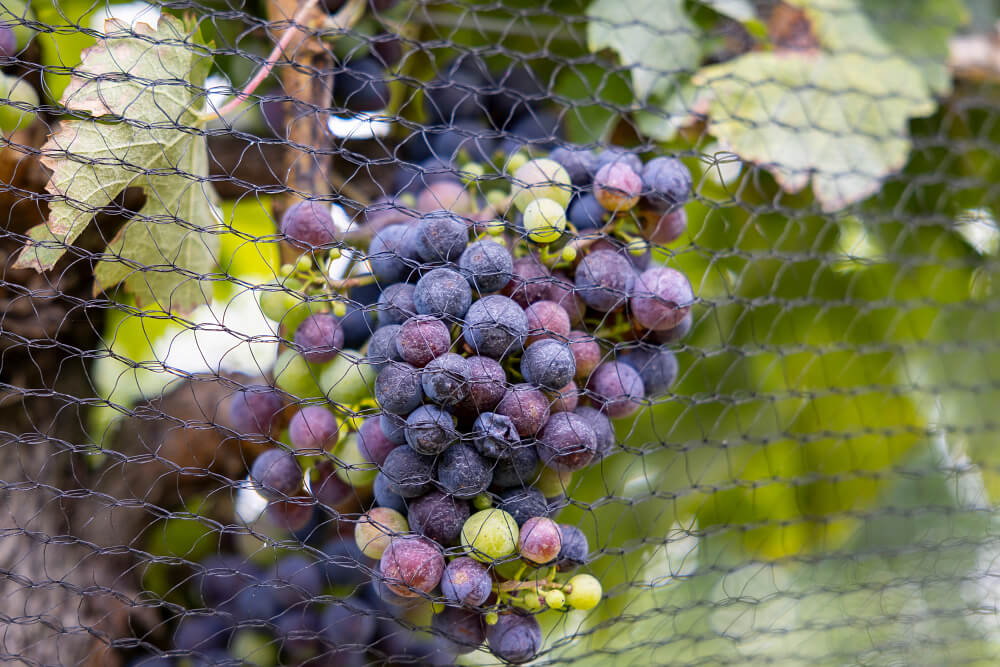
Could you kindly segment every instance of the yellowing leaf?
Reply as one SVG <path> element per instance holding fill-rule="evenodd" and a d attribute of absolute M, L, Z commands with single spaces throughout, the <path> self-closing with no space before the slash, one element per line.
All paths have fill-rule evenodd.
<path fill-rule="evenodd" d="M 96 271 L 99 286 L 106 289 L 123 280 L 142 306 L 157 304 L 168 312 L 188 312 L 204 300 L 198 277 L 213 269 L 218 239 L 208 231 L 218 226 L 214 191 L 205 180 L 208 164 L 204 137 L 187 130 L 197 125 L 195 107 L 211 61 L 205 50 L 189 40 L 183 22 L 164 14 L 155 28 L 139 21 L 133 31 L 117 20 L 106 21 L 104 38 L 82 53 L 82 62 L 64 92 L 62 103 L 73 112 L 93 115 L 64 120 L 42 148 L 42 163 L 53 171 L 46 189 L 53 194 L 48 221 L 29 230 L 33 241 L 19 255 L 15 266 L 43 271 L 51 269 L 91 220 L 96 210 L 112 201 L 126 186 L 140 186 L 146 194 L 146 204 L 109 245 L 110 255 L 103 258 Z"/>
<path fill-rule="evenodd" d="M 684 12 L 682 0 L 595 0 L 588 9 L 588 46 L 593 53 L 607 47 L 617 52 L 623 65 L 631 67 L 635 97 L 641 101 L 649 96 L 666 93 L 676 78 L 689 73 L 696 66 L 700 53 L 698 39 L 699 31 Z"/>

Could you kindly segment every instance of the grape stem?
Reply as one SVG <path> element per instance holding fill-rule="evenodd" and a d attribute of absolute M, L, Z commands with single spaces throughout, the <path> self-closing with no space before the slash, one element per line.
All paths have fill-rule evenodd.
<path fill-rule="evenodd" d="M 542 589 L 556 585 L 555 582 L 546 579 L 542 580 L 522 581 L 513 580 L 501 583 L 498 590 L 503 593 L 509 593 L 514 591 L 534 589 Z"/>

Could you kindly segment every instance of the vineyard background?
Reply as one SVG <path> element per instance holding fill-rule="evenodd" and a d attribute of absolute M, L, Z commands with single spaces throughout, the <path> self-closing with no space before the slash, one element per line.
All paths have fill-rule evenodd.
<path fill-rule="evenodd" d="M 233 437 L 221 415 L 235 389 L 272 370 L 279 343 L 256 303 L 260 290 L 292 256 L 274 222 L 295 197 L 312 194 L 341 207 L 345 229 L 355 229 L 403 176 L 428 168 L 413 145 L 437 134 L 495 141 L 506 154 L 551 144 L 624 145 L 646 155 L 678 155 L 695 176 L 686 234 L 653 256 L 689 275 L 697 298 L 693 330 L 677 350 L 681 373 L 668 398 L 615 425 L 625 450 L 574 479 L 561 519 L 586 531 L 607 598 L 597 610 L 545 617 L 545 664 L 989 664 L 1000 649 L 997 500 L 1000 478 L 995 405 L 1000 396 L 1000 300 L 993 289 L 1000 239 L 997 223 L 1000 129 L 998 3 L 973 0 L 801 0 L 787 1 L 576 0 L 400 3 L 382 12 L 364 4 L 349 23 L 303 22 L 258 90 L 222 119 L 213 114 L 260 71 L 299 6 L 291 0 L 110 5 L 84 0 L 4 3 L 2 19 L 18 24 L 21 43 L 2 71 L 38 92 L 39 104 L 0 100 L 9 112 L 30 114 L 0 149 L 3 275 L 0 281 L 0 629 L 0 656 L 30 664 L 124 664 L 168 649 L 175 624 L 192 604 L 184 591 L 197 563 L 225 547 L 271 563 L 276 554 L 311 546 L 265 521 L 247 526 L 236 511 L 249 462 L 260 447 Z M 454 62 L 471 62 L 497 78 L 467 95 L 481 102 L 508 89 L 504 72 L 527 72 L 531 85 L 515 92 L 535 125 L 435 123 L 427 114 L 428 91 L 465 85 L 446 78 Z M 392 96 L 376 119 L 359 119 L 337 99 L 336 80 L 380 44 L 392 42 L 402 55 L 382 70 Z M 88 50 L 108 33 L 149 46 L 91 64 L 143 72 L 120 80 L 81 65 Z M 73 238 L 47 231 L 55 219 L 73 227 Z M 268 119 L 268 104 L 285 104 L 283 121 Z M 491 656 L 473 652 L 462 660 L 488 665 Z"/>

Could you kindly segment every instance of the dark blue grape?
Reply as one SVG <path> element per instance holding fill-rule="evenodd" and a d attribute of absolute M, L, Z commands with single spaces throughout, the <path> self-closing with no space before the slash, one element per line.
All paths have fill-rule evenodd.
<path fill-rule="evenodd" d="M 431 624 L 432 630 L 447 639 L 457 653 L 468 653 L 474 650 L 483 643 L 485 636 L 484 622 L 480 613 L 470 610 L 453 607 L 446 607 L 442 612 L 434 615 Z"/>
<path fill-rule="evenodd" d="M 499 291 L 510 282 L 513 270 L 513 259 L 507 248 L 492 240 L 484 239 L 470 244 L 461 255 L 458 263 L 460 268 L 471 286 L 481 294 Z"/>
<path fill-rule="evenodd" d="M 232 631 L 232 626 L 216 616 L 191 615 L 182 617 L 179 622 L 172 638 L 172 649 L 192 652 L 201 654 L 215 650 L 225 649 Z"/>
<path fill-rule="evenodd" d="M 519 351 L 528 332 L 527 318 L 522 308 L 511 299 L 500 295 L 489 295 L 477 301 L 468 309 L 463 326 L 463 338 L 478 354 L 500 359 L 509 353 Z"/>
<path fill-rule="evenodd" d="M 592 193 L 586 193 L 574 198 L 568 209 L 568 220 L 580 231 L 601 229 L 605 224 L 608 212 L 597 200 Z"/>
<path fill-rule="evenodd" d="M 367 283 L 369 284 L 357 285 L 350 288 L 348 294 L 351 301 L 363 306 L 369 306 L 376 303 L 381 292 L 381 287 L 376 283 Z"/>
<path fill-rule="evenodd" d="M 301 606 L 296 606 L 282 612 L 274 621 L 276 627 L 275 634 L 282 650 L 291 657 L 295 662 L 300 663 L 319 652 L 321 645 L 320 641 L 322 624 L 320 614 L 312 608 Z"/>
<path fill-rule="evenodd" d="M 595 461 L 606 457 L 617 447 L 617 438 L 612 424 L 607 416 L 594 408 L 587 406 L 580 406 L 573 412 L 586 421 L 593 431 L 596 437 L 597 448 L 595 456 Z"/>
<path fill-rule="evenodd" d="M 492 479 L 492 465 L 471 446 L 464 443 L 457 443 L 444 450 L 439 460 L 437 474 L 438 481 L 445 490 L 456 498 L 471 499 L 483 492 L 490 486 Z"/>
<path fill-rule="evenodd" d="M 308 601 L 318 596 L 322 595 L 325 584 L 325 572 L 321 563 L 299 554 L 291 554 L 279 560 L 275 565 L 271 584 L 274 589 L 275 596 L 280 604 L 285 607 L 289 607 L 299 602 Z"/>
<path fill-rule="evenodd" d="M 410 224 L 392 224 L 382 229 L 374 235 L 369 247 L 368 258 L 374 273 L 383 284 L 405 282 L 420 261 L 416 246 L 417 228 Z"/>
<path fill-rule="evenodd" d="M 452 319 L 461 319 L 467 312 L 472 302 L 472 292 L 469 284 L 463 276 L 457 272 L 446 268 L 438 268 L 430 271 L 421 277 L 416 284 L 413 298 L 416 311 L 421 314 Z"/>
<path fill-rule="evenodd" d="M 575 273 L 575 284 L 579 295 L 590 307 L 602 312 L 608 312 L 625 303 L 630 295 L 635 282 L 635 271 L 630 262 L 623 256 L 611 250 L 599 250 L 586 255 L 580 262 Z"/>
<path fill-rule="evenodd" d="M 390 483 L 387 477 L 380 471 L 376 476 L 373 486 L 373 494 L 376 502 L 379 506 L 394 509 L 406 517 L 407 511 L 407 504 L 405 500 L 389 488 Z"/>
<path fill-rule="evenodd" d="M 221 555 L 207 558 L 204 563 L 204 572 L 199 575 L 200 592 L 204 604 L 228 615 L 236 622 L 269 619 L 277 605 L 271 588 L 263 584 L 264 574 L 256 565 L 236 556 Z"/>
<path fill-rule="evenodd" d="M 563 166 L 569 175 L 573 185 L 580 186 L 589 185 L 598 168 L 597 157 L 593 151 L 576 147 L 559 147 L 550 152 L 549 158 Z"/>
<path fill-rule="evenodd" d="M 403 283 L 396 283 L 385 288 L 379 298 L 376 309 L 378 322 L 380 327 L 393 324 L 401 324 L 408 318 L 413 316 L 416 312 L 413 300 L 414 286 Z"/>
<path fill-rule="evenodd" d="M 469 503 L 437 490 L 432 491 L 409 503 L 408 521 L 412 530 L 425 536 L 444 546 L 456 545 L 460 536 L 462 527 L 471 514 Z"/>
<path fill-rule="evenodd" d="M 252 466 L 250 475 L 258 490 L 263 495 L 271 499 L 278 499 L 295 495 L 301 487 L 303 480 L 302 470 L 296 458 L 288 451 L 278 448 L 274 448 L 263 452 L 255 460 Z"/>
<path fill-rule="evenodd" d="M 534 481 L 539 461 L 537 450 L 535 444 L 530 442 L 523 442 L 511 449 L 509 455 L 497 459 L 496 463 L 493 469 L 493 487 L 501 489 L 528 486 Z"/>
<path fill-rule="evenodd" d="M 526 381 L 539 387 L 553 391 L 558 391 L 572 381 L 576 371 L 575 358 L 568 344 L 563 342 L 551 339 L 543 339 L 532 343 L 525 349 L 520 366 L 521 373 Z"/>
<path fill-rule="evenodd" d="M 367 362 L 380 371 L 390 361 L 403 361 L 402 357 L 399 353 L 396 343 L 401 327 L 398 323 L 377 328 L 370 340 L 367 350 Z"/>
<path fill-rule="evenodd" d="M 561 121 L 559 117 L 551 113 L 531 110 L 507 128 L 503 128 L 505 138 L 500 146 L 506 155 L 528 146 L 534 151 L 546 151 L 552 149 L 561 137 Z"/>
<path fill-rule="evenodd" d="M 673 352 L 665 348 L 641 348 L 630 350 L 621 357 L 623 361 L 638 371 L 644 385 L 646 398 L 658 398 L 666 395 L 677 376 L 678 370 L 678 362 Z"/>
<path fill-rule="evenodd" d="M 539 622 L 535 617 L 514 612 L 501 615 L 497 623 L 486 628 L 486 636 L 490 649 L 494 655 L 505 661 L 517 664 L 528 662 L 536 656 L 542 647 L 542 632 Z"/>
<path fill-rule="evenodd" d="M 332 313 L 316 313 L 307 317 L 297 328 L 294 335 L 294 342 L 301 355 L 310 363 L 324 363 L 333 359 L 344 346 L 344 333 L 337 318 Z"/>
<path fill-rule="evenodd" d="M 561 536 L 561 549 L 556 563 L 558 570 L 562 572 L 574 569 L 588 562 L 589 544 L 586 535 L 578 528 L 569 524 L 559 524 Z"/>
<path fill-rule="evenodd" d="M 404 498 L 413 498 L 426 494 L 432 487 L 434 461 L 433 457 L 420 454 L 407 445 L 403 445 L 396 448 L 390 452 L 382 466 L 382 472 L 388 483 L 389 490 Z"/>
<path fill-rule="evenodd" d="M 441 159 L 458 164 L 462 162 L 463 158 L 485 164 L 492 163 L 494 153 L 498 146 L 496 135 L 485 120 L 479 119 L 462 118 L 440 126 L 428 128 L 427 139 L 433 155 Z"/>
<path fill-rule="evenodd" d="M 387 438 L 395 445 L 400 445 L 405 444 L 405 428 L 406 422 L 403 416 L 390 413 L 384 413 L 379 416 L 379 423 Z"/>
<path fill-rule="evenodd" d="M 548 505 L 542 492 L 532 487 L 514 487 L 500 492 L 497 507 L 507 512 L 513 516 L 520 528 L 528 519 L 535 517 L 548 517 Z"/>
<path fill-rule="evenodd" d="M 369 577 L 363 566 L 370 566 L 371 561 L 362 554 L 353 537 L 348 539 L 336 537 L 325 545 L 322 550 L 324 555 L 322 563 L 327 582 L 331 585 L 342 587 L 356 587 L 367 581 Z"/>
<path fill-rule="evenodd" d="M 365 58 L 348 63 L 343 69 L 335 72 L 333 87 L 333 98 L 336 106 L 352 111 L 368 112 L 381 110 L 387 106 L 390 96 L 387 78 L 382 65 L 374 58 Z"/>
<path fill-rule="evenodd" d="M 423 391 L 426 397 L 435 403 L 450 411 L 469 399 L 470 395 L 469 379 L 470 373 L 469 364 L 465 358 L 455 353 L 446 353 L 429 362 L 421 371 L 421 382 Z"/>
<path fill-rule="evenodd" d="M 485 107 L 480 98 L 480 91 L 484 89 L 487 83 L 480 68 L 469 60 L 463 60 L 453 64 L 443 73 L 429 83 L 423 86 L 424 92 L 425 111 L 432 121 L 438 123 L 447 123 L 462 118 L 478 118 L 485 115 Z"/>
<path fill-rule="evenodd" d="M 347 303 L 345 315 L 339 319 L 344 338 L 343 344 L 345 348 L 359 349 L 368 341 L 376 329 L 376 316 L 374 310 L 354 303 Z"/>
<path fill-rule="evenodd" d="M 684 164 L 678 159 L 669 157 L 659 157 L 649 161 L 641 171 L 643 186 L 643 194 L 646 199 L 664 209 L 683 204 L 690 198 L 692 187 L 692 178 L 690 172 Z"/>
<path fill-rule="evenodd" d="M 326 641 L 335 647 L 341 648 L 348 647 L 366 647 L 374 636 L 376 628 L 376 618 L 372 610 L 367 608 L 352 598 L 350 608 L 342 604 L 333 603 L 326 608 L 321 616 L 320 627 Z"/>
<path fill-rule="evenodd" d="M 455 427 L 455 418 L 437 406 L 431 405 L 422 405 L 417 408 L 407 417 L 406 436 L 407 443 L 419 454 L 434 455 L 442 452 L 458 440 L 460 436 Z"/>
<path fill-rule="evenodd" d="M 471 431 L 472 442 L 480 454 L 494 459 L 509 456 L 511 449 L 520 443 L 520 438 L 513 422 L 509 417 L 490 412 L 484 412 L 477 417 Z"/>
<path fill-rule="evenodd" d="M 429 262 L 450 262 L 458 259 L 468 244 L 468 226 L 465 220 L 451 212 L 442 210 L 436 210 L 428 213 L 421 218 L 417 228 L 416 249 L 422 260 Z"/>
<path fill-rule="evenodd" d="M 382 410 L 399 415 L 409 414 L 421 404 L 423 398 L 420 383 L 420 375 L 418 370 L 409 364 L 397 362 L 392 362 L 383 368 L 376 379 L 375 386 L 375 398 Z"/>
<path fill-rule="evenodd" d="M 546 81 L 540 79 L 530 67 L 523 63 L 510 63 L 506 69 L 491 76 L 493 83 L 491 87 L 499 91 L 489 97 L 490 114 L 497 126 L 505 127 L 516 117 L 529 112 L 532 108 L 549 97 Z"/>
<path fill-rule="evenodd" d="M 651 332 L 653 339 L 660 344 L 669 344 L 678 342 L 687 336 L 693 325 L 693 314 L 689 311 L 680 322 L 673 328 L 662 331 L 657 331 Z"/>
<path fill-rule="evenodd" d="M 492 579 L 486 565 L 466 555 L 453 560 L 447 564 L 441 582 L 441 589 L 443 597 L 459 604 L 475 606 L 483 605 L 489 597 L 492 590 Z"/>
<path fill-rule="evenodd" d="M 467 358 L 469 373 L 468 377 L 469 397 L 456 408 L 455 412 L 465 418 L 473 418 L 482 412 L 492 410 L 504 396 L 507 383 L 505 372 L 499 362 L 489 357 L 475 355 Z"/>

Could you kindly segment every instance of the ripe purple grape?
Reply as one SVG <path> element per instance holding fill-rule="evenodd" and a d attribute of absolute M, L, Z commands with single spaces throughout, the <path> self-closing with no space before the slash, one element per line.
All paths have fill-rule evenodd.
<path fill-rule="evenodd" d="M 462 556 L 448 563 L 442 576 L 441 585 L 442 594 L 445 598 L 457 603 L 474 606 L 480 606 L 486 602 L 492 591 L 492 579 L 485 565 L 470 557 Z"/>
<path fill-rule="evenodd" d="M 538 387 L 552 391 L 558 391 L 571 381 L 576 372 L 575 359 L 568 344 L 560 341 L 549 339 L 543 339 L 529 345 L 525 350 L 520 365 L 520 370 L 525 380 Z"/>
<path fill-rule="evenodd" d="M 509 456 L 510 450 L 521 441 L 513 421 L 508 417 L 490 412 L 483 412 L 476 418 L 471 431 L 472 442 L 481 455 L 494 459 Z"/>
<path fill-rule="evenodd" d="M 520 350 L 528 330 L 527 320 L 522 308 L 509 298 L 499 295 L 489 295 L 477 301 L 468 309 L 463 326 L 463 339 L 478 354 L 499 359 L 512 352 Z"/>
<path fill-rule="evenodd" d="M 373 307 L 367 307 L 349 301 L 345 306 L 345 314 L 341 317 L 337 317 L 344 335 L 344 347 L 355 350 L 361 348 L 370 338 L 376 329 L 376 316 Z"/>
<path fill-rule="evenodd" d="M 419 314 L 458 320 L 464 316 L 472 303 L 472 292 L 468 282 L 461 274 L 449 268 L 438 268 L 430 271 L 421 277 L 416 285 L 413 297 L 416 310 Z"/>
<path fill-rule="evenodd" d="M 658 266 L 645 271 L 636 279 L 633 293 L 630 299 L 630 307 L 636 321 L 645 328 L 652 330 L 667 330 L 677 326 L 690 311 L 691 304 L 694 300 L 694 294 L 690 283 L 684 274 L 668 267 Z"/>
<path fill-rule="evenodd" d="M 514 260 L 511 281 L 502 289 L 502 294 L 508 296 L 523 308 L 536 301 L 548 298 L 548 294 L 552 273 L 535 257 L 529 256 Z"/>
<path fill-rule="evenodd" d="M 520 530 L 519 537 L 518 551 L 523 559 L 536 566 L 544 565 L 556 560 L 561 550 L 561 533 L 558 525 L 549 518 L 542 516 L 536 516 L 525 521 Z"/>
<path fill-rule="evenodd" d="M 591 181 L 599 166 L 597 158 L 593 151 L 576 147 L 558 147 L 550 152 L 549 158 L 565 168 L 573 185 L 580 186 L 586 185 Z"/>
<path fill-rule="evenodd" d="M 681 237 L 687 229 L 687 215 L 684 208 L 678 208 L 664 213 L 659 209 L 654 209 L 643 213 L 640 217 L 640 227 L 642 234 L 649 242 L 664 245 L 672 243 Z"/>
<path fill-rule="evenodd" d="M 593 371 L 601 361 L 602 355 L 601 349 L 593 335 L 580 331 L 571 331 L 567 338 L 576 363 L 576 371 L 574 378 L 579 381 L 586 383 Z"/>
<path fill-rule="evenodd" d="M 627 351 L 620 359 L 637 370 L 643 381 L 646 397 L 651 398 L 658 398 L 666 395 L 678 374 L 678 362 L 673 352 L 667 348 L 640 348 Z"/>
<path fill-rule="evenodd" d="M 386 287 L 379 297 L 376 308 L 378 323 L 380 327 L 395 324 L 401 324 L 416 313 L 413 297 L 415 289 L 413 285 L 402 283 L 396 283 Z"/>
<path fill-rule="evenodd" d="M 427 215 L 451 218 L 465 224 L 464 220 L 454 214 L 473 213 L 474 203 L 463 183 L 449 175 L 443 177 L 439 176 L 428 184 L 418 195 L 416 205 L 417 210 Z M 449 261 L 455 259 L 461 253 L 460 244 L 462 248 L 467 241 L 467 230 L 460 235 L 456 225 L 448 224 L 446 233 L 439 233 L 440 229 L 430 234 L 421 257 L 427 261 Z M 441 224 L 435 224 L 435 228 L 441 228 Z"/>
<path fill-rule="evenodd" d="M 420 258 L 416 248 L 417 229 L 409 224 L 391 224 L 378 231 L 374 236 L 369 247 L 368 258 L 375 276 L 385 284 L 405 282 L 412 272 L 420 264 Z"/>
<path fill-rule="evenodd" d="M 416 249 L 422 260 L 429 262 L 450 262 L 458 259 L 468 244 L 468 226 L 465 220 L 451 212 L 440 210 L 428 213 L 421 218 L 417 230 Z"/>
<path fill-rule="evenodd" d="M 364 459 L 375 465 L 380 466 L 388 455 L 398 444 L 389 439 L 382 428 L 379 416 L 371 416 L 364 420 L 358 429 L 358 448 Z"/>
<path fill-rule="evenodd" d="M 229 405 L 229 422 L 234 431 L 242 436 L 259 435 L 269 435 L 276 417 L 282 408 L 282 400 L 280 394 L 272 387 L 264 385 L 250 385 L 242 388 L 231 397 Z"/>
<path fill-rule="evenodd" d="M 573 412 L 578 406 L 580 392 L 575 382 L 571 381 L 558 391 L 545 392 L 550 401 L 550 412 L 553 414 L 561 412 Z"/>
<path fill-rule="evenodd" d="M 587 563 L 589 552 L 589 544 L 586 536 L 578 527 L 567 524 L 559 524 L 561 536 L 561 547 L 556 565 L 560 572 L 568 571 Z"/>
<path fill-rule="evenodd" d="M 578 231 L 584 232 L 602 229 L 605 225 L 608 212 L 592 193 L 585 193 L 576 197 L 571 202 L 567 214 L 569 221 L 575 226 Z"/>
<path fill-rule="evenodd" d="M 251 478 L 262 495 L 271 499 L 277 499 L 294 495 L 301 487 L 303 480 L 303 473 L 296 458 L 288 451 L 278 448 L 273 448 L 265 451 L 256 458 L 251 468 Z"/>
<path fill-rule="evenodd" d="M 337 241 L 339 234 L 331 214 L 329 203 L 307 200 L 295 204 L 288 208 L 282 216 L 280 225 L 281 231 L 293 244 L 307 249 L 330 245 Z"/>
<path fill-rule="evenodd" d="M 467 399 L 457 406 L 456 412 L 464 417 L 472 417 L 486 411 L 494 409 L 504 395 L 507 382 L 505 373 L 501 365 L 496 360 L 489 357 L 475 355 L 466 359 L 469 371 L 468 377 L 468 384 L 469 394 Z"/>
<path fill-rule="evenodd" d="M 590 426 L 596 437 L 597 448 L 594 461 L 602 459 L 609 455 L 617 447 L 617 438 L 612 424 L 607 416 L 595 408 L 588 406 L 579 406 L 574 412 Z"/>
<path fill-rule="evenodd" d="M 594 178 L 594 195 L 598 202 L 607 210 L 612 212 L 629 210 L 637 204 L 642 190 L 642 180 L 638 173 L 622 161 L 606 164 L 598 170 Z"/>
<path fill-rule="evenodd" d="M 310 482 L 309 487 L 311 495 L 320 503 L 328 507 L 335 507 L 354 495 L 354 489 L 336 474 L 337 468 L 333 461 L 327 459 L 317 462 L 313 467 L 310 473 Z"/>
<path fill-rule="evenodd" d="M 307 317 L 297 328 L 294 335 L 295 346 L 309 363 L 324 363 L 336 357 L 344 345 L 344 333 L 338 320 L 332 313 L 316 313 Z"/>
<path fill-rule="evenodd" d="M 451 546 L 458 543 L 462 527 L 471 514 L 469 503 L 436 490 L 432 491 L 409 503 L 408 519 L 412 530 L 425 536 L 444 546 Z"/>
<path fill-rule="evenodd" d="M 685 165 L 676 158 L 666 157 L 659 157 L 651 160 L 645 165 L 641 173 L 643 189 L 643 194 L 653 205 L 665 210 L 672 207 L 683 204 L 690 198 L 692 186 L 692 178 L 690 172 Z"/>
<path fill-rule="evenodd" d="M 357 610 L 357 603 L 352 602 L 353 609 L 346 606 L 340 601 L 329 605 L 323 612 L 320 621 L 321 631 L 327 643 L 337 648 L 343 647 L 364 646 L 374 637 L 377 626 L 376 618 L 369 609 Z M 342 664 L 342 660 L 338 660 L 336 664 Z"/>
<path fill-rule="evenodd" d="M 197 654 L 207 654 L 215 650 L 225 650 L 232 632 L 232 626 L 216 616 L 199 616 L 185 616 L 180 619 L 172 637 L 172 649 L 182 651 L 193 652 Z"/>
<path fill-rule="evenodd" d="M 565 309 L 557 303 L 549 300 L 542 300 L 531 304 L 524 310 L 528 325 L 529 335 L 526 341 L 527 345 L 546 338 L 551 338 L 557 340 L 565 340 L 571 329 L 570 319 Z"/>
<path fill-rule="evenodd" d="M 298 450 L 308 450 L 314 453 L 331 449 L 338 442 L 340 425 L 336 417 L 326 408 L 322 406 L 305 406 L 296 413 L 289 422 L 288 433 L 291 444 Z"/>
<path fill-rule="evenodd" d="M 414 498 L 426 494 L 432 487 L 432 482 L 434 463 L 433 457 L 420 454 L 407 445 L 402 445 L 392 450 L 386 458 L 382 467 L 381 474 L 386 478 L 388 490 L 404 498 Z"/>
<path fill-rule="evenodd" d="M 502 660 L 516 664 L 525 663 L 535 658 L 542 646 L 542 631 L 538 620 L 533 616 L 513 612 L 500 615 L 497 624 L 486 627 L 486 635 L 489 647 L 493 654 Z"/>
<path fill-rule="evenodd" d="M 423 391 L 426 397 L 444 408 L 451 411 L 470 399 L 469 377 L 470 370 L 468 361 L 463 357 L 454 353 L 446 353 L 428 362 L 421 372 L 421 380 Z"/>
<path fill-rule="evenodd" d="M 434 615 L 431 622 L 432 630 L 445 638 L 450 646 L 455 652 L 462 654 L 472 652 L 485 641 L 485 631 L 482 615 L 474 611 L 453 607 L 446 607 L 442 612 Z"/>
<path fill-rule="evenodd" d="M 322 561 L 326 574 L 326 580 L 330 585 L 348 587 L 352 588 L 360 585 L 370 578 L 362 566 L 372 562 L 362 555 L 353 539 L 338 537 L 326 543 L 322 550 L 324 555 Z"/>
<path fill-rule="evenodd" d="M 590 463 L 597 450 L 597 442 L 595 433 L 586 420 L 573 413 L 557 413 L 550 418 L 538 435 L 537 446 L 540 458 L 545 465 L 557 471 L 573 471 L 582 469 Z"/>
<path fill-rule="evenodd" d="M 290 554 L 277 561 L 272 572 L 270 585 L 274 587 L 274 594 L 281 606 L 288 607 L 300 602 L 308 601 L 322 594 L 325 583 L 325 579 L 322 565 L 318 562 L 299 554 Z"/>
<path fill-rule="evenodd" d="M 545 498 L 541 491 L 531 487 L 514 487 L 501 492 L 496 506 L 512 515 L 519 526 L 523 525 L 530 519 L 534 517 L 544 517 L 548 515 L 548 506 Z"/>
<path fill-rule="evenodd" d="M 685 338 L 690 331 L 693 325 L 693 316 L 690 310 L 686 316 L 673 328 L 661 331 L 653 332 L 653 338 L 657 343 L 664 344 L 676 343 Z"/>
<path fill-rule="evenodd" d="M 524 442 L 511 448 L 508 454 L 497 459 L 493 471 L 493 487 L 503 489 L 515 487 L 525 487 L 534 480 L 539 461 L 537 449 L 534 443 L 528 442 Z"/>
<path fill-rule="evenodd" d="M 417 597 L 421 593 L 428 594 L 439 584 L 445 564 L 440 546 L 425 537 L 415 536 L 401 536 L 393 538 L 380 559 L 380 571 L 385 578 L 387 587 L 393 592 L 404 597 Z"/>
<path fill-rule="evenodd" d="M 393 362 L 384 367 L 376 379 L 375 386 L 375 398 L 382 410 L 399 415 L 409 414 L 421 404 L 423 398 L 420 383 L 419 371 L 411 365 L 405 363 Z"/>
<path fill-rule="evenodd" d="M 642 172 L 643 168 L 642 162 L 637 154 L 624 148 L 616 146 L 611 146 L 598 153 L 596 157 L 596 166 L 594 174 L 602 167 L 608 164 L 615 163 L 622 163 L 626 165 L 638 174 Z"/>
<path fill-rule="evenodd" d="M 315 498 L 303 496 L 273 502 L 266 507 L 267 516 L 275 525 L 284 530 L 292 533 L 303 530 L 308 525 L 314 514 Z"/>
<path fill-rule="evenodd" d="M 583 326 L 587 305 L 579 295 L 575 286 L 570 278 L 564 273 L 556 270 L 553 274 L 547 293 L 546 299 L 556 303 L 564 309 L 568 316 L 572 326 L 579 327 Z"/>
<path fill-rule="evenodd" d="M 504 397 L 497 406 L 494 411 L 511 419 L 521 438 L 534 437 L 550 417 L 549 400 L 537 389 L 529 384 L 517 384 L 506 390 Z"/>
<path fill-rule="evenodd" d="M 421 405 L 408 415 L 405 433 L 407 442 L 411 448 L 419 454 L 432 455 L 439 454 L 449 447 L 459 439 L 460 435 L 455 427 L 455 418 L 437 406 L 431 405 Z"/>
<path fill-rule="evenodd" d="M 380 372 L 389 361 L 403 361 L 396 344 L 401 325 L 393 324 L 380 327 L 376 329 L 369 342 L 367 352 L 366 361 Z"/>
<path fill-rule="evenodd" d="M 398 446 L 399 445 L 405 444 L 405 418 L 400 415 L 387 412 L 383 412 L 379 417 L 379 424 L 389 441 Z"/>
<path fill-rule="evenodd" d="M 460 268 L 471 286 L 481 294 L 499 291 L 510 282 L 514 266 L 514 261 L 508 249 L 493 240 L 485 239 L 470 244 L 463 252 L 458 263 Z"/>
<path fill-rule="evenodd" d="M 595 399 L 603 405 L 603 409 L 611 418 L 621 418 L 633 414 L 638 410 L 645 395 L 645 388 L 641 377 L 635 369 L 622 362 L 605 362 L 600 364 L 591 376 L 588 387 Z"/>
<path fill-rule="evenodd" d="M 635 272 L 629 261 L 621 255 L 611 250 L 599 250 L 586 255 L 580 262 L 576 270 L 575 284 L 580 296 L 588 306 L 601 312 L 608 312 L 624 304 L 631 293 L 635 283 Z"/>
<path fill-rule="evenodd" d="M 405 516 L 407 513 L 407 501 L 389 488 L 390 483 L 387 477 L 380 471 L 376 476 L 373 485 L 373 494 L 376 502 L 380 507 L 384 507 L 396 510 Z"/>
<path fill-rule="evenodd" d="M 397 350 L 405 361 L 417 368 L 422 368 L 435 358 L 446 353 L 451 346 L 451 336 L 447 325 L 439 319 L 429 315 L 417 315 L 406 320 L 401 326 L 396 341 Z"/>
<path fill-rule="evenodd" d="M 472 446 L 460 442 L 452 445 L 442 452 L 438 465 L 437 476 L 440 484 L 446 492 L 457 498 L 466 499 L 471 499 L 483 492 L 490 486 L 492 479 L 492 464 L 487 462 Z"/>
<path fill-rule="evenodd" d="M 17 44 L 17 36 L 12 26 L 5 23 L 0 25 L 0 57 L 7 58 L 12 58 L 18 53 Z"/>

